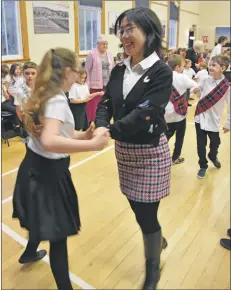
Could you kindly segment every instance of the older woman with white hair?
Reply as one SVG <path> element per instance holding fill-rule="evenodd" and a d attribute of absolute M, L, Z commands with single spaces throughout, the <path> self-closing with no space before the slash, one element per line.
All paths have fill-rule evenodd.
<path fill-rule="evenodd" d="M 91 94 L 93 93 L 100 92 L 105 89 L 109 79 L 111 71 L 114 66 L 114 59 L 112 54 L 108 50 L 108 42 L 104 35 L 99 35 L 97 42 L 97 47 L 90 52 L 86 58 L 85 69 L 87 72 L 87 81 Z M 97 106 L 101 100 L 102 96 L 100 95 L 90 100 L 87 104 L 87 111 L 88 119 L 89 123 L 95 120 Z"/>
<path fill-rule="evenodd" d="M 198 63 L 199 55 L 199 53 L 203 52 L 204 48 L 204 45 L 202 41 L 198 40 L 196 42 L 195 40 L 193 47 L 188 49 L 186 53 L 186 59 L 190 59 L 192 63 L 192 67 L 191 68 L 196 72 L 198 72 L 199 69 L 198 69 L 196 64 Z"/>

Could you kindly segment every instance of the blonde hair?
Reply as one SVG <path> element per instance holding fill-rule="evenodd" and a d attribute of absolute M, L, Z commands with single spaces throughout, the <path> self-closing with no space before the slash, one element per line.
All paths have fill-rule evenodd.
<path fill-rule="evenodd" d="M 172 54 L 174 55 L 169 56 L 168 60 L 168 64 L 171 69 L 174 70 L 176 70 L 174 69 L 178 66 L 182 66 L 181 65 L 184 59 L 181 55 L 177 54 Z"/>
<path fill-rule="evenodd" d="M 207 69 L 208 66 L 206 62 L 201 62 L 199 66 L 203 68 L 203 69 Z"/>
<path fill-rule="evenodd" d="M 77 58 L 75 53 L 68 49 L 64 48 L 56 48 L 48 51 L 45 55 L 39 67 L 37 76 L 32 94 L 24 108 L 24 123 L 26 131 L 33 136 L 38 137 L 40 136 L 43 125 L 45 108 L 47 103 L 51 98 L 60 93 L 61 89 L 64 79 L 65 68 L 69 67 L 74 70 L 77 70 L 78 64 Z"/>
<path fill-rule="evenodd" d="M 189 59 L 185 59 L 185 64 L 188 65 L 186 64 L 191 63 L 193 62 Z"/>

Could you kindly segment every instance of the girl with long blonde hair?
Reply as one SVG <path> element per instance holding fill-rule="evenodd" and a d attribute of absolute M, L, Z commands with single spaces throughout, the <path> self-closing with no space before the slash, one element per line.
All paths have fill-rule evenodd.
<path fill-rule="evenodd" d="M 78 233 L 80 229 L 80 221 L 77 196 L 68 167 L 70 163 L 70 153 L 74 152 L 100 150 L 106 146 L 109 139 L 106 128 L 103 133 L 93 134 L 92 126 L 85 132 L 74 131 L 74 120 L 65 93 L 69 91 L 76 79 L 78 71 L 78 63 L 75 53 L 65 48 L 50 49 L 45 55 L 40 66 L 32 95 L 25 106 L 24 115 L 24 124 L 29 136 L 28 149 L 19 169 L 13 197 L 13 217 L 18 218 L 22 227 L 29 231 L 29 240 L 26 249 L 18 261 L 22 264 L 42 259 L 46 254 L 45 250 L 37 251 L 38 246 L 41 241 L 50 241 L 50 264 L 58 289 L 73 290 L 69 276 L 67 250 L 67 237 Z"/>

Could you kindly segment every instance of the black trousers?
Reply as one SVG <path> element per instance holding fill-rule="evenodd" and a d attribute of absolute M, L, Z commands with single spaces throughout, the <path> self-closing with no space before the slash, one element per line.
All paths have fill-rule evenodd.
<path fill-rule="evenodd" d="M 2 102 L 1 106 L 1 110 L 4 111 L 11 112 L 9 113 L 13 114 L 13 117 L 14 123 L 16 126 L 19 125 L 19 120 L 16 113 L 16 109 L 15 107 L 10 100 L 5 100 L 7 101 Z"/>
<path fill-rule="evenodd" d="M 199 158 L 199 162 L 200 168 L 208 169 L 208 161 L 206 157 L 207 135 L 209 137 L 210 141 L 210 150 L 208 156 L 211 159 L 209 160 L 215 161 L 217 158 L 218 150 L 220 143 L 220 139 L 219 132 L 215 132 L 202 130 L 199 123 L 195 123 L 197 139 L 197 150 Z"/>
<path fill-rule="evenodd" d="M 142 233 L 146 235 L 154 233 L 160 230 L 161 228 L 159 224 L 157 214 L 158 216 L 158 210 L 160 202 L 150 203 L 142 203 L 134 201 L 128 199 L 128 200 L 133 211 L 136 217 L 136 219 L 142 231 Z"/>
<path fill-rule="evenodd" d="M 179 122 L 169 123 L 167 123 L 168 128 L 166 134 L 168 141 L 176 132 L 176 137 L 175 146 L 172 158 L 174 160 L 178 159 L 180 157 L 183 145 L 186 128 L 186 117 L 185 119 Z"/>

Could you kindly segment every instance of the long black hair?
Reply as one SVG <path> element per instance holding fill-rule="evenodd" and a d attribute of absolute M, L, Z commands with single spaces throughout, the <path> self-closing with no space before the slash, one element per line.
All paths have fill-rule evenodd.
<path fill-rule="evenodd" d="M 162 26 L 160 21 L 156 14 L 155 14 L 153 10 L 152 10 L 148 8 L 140 7 L 138 8 L 134 8 L 124 11 L 117 19 L 115 23 L 114 33 L 117 35 L 122 21 L 125 17 L 127 18 L 128 22 L 132 22 L 138 26 L 145 34 L 146 36 L 146 40 L 144 52 L 144 56 L 145 58 L 152 54 L 155 51 L 159 57 L 162 57 L 162 54 L 164 49 L 162 45 L 163 34 L 162 31 Z"/>

